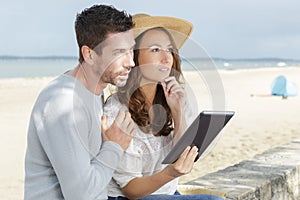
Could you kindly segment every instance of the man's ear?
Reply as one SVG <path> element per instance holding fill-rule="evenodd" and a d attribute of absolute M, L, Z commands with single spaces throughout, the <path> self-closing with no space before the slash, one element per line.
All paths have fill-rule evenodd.
<path fill-rule="evenodd" d="M 93 65 L 94 63 L 93 59 L 92 56 L 93 58 L 92 52 L 92 48 L 91 50 L 88 46 L 84 45 L 81 47 L 82 56 L 83 54 L 84 61 L 90 65 Z"/>

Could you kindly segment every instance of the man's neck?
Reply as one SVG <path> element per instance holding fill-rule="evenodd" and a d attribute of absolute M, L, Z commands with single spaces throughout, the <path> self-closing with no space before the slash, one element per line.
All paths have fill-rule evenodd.
<path fill-rule="evenodd" d="M 86 88 L 88 90 L 92 93 L 98 96 L 99 96 L 107 85 L 106 83 L 101 83 L 100 77 L 96 77 L 96 76 L 92 71 L 87 69 L 87 67 L 82 64 L 78 64 L 75 68 L 67 73 L 69 75 L 79 80 Z"/>

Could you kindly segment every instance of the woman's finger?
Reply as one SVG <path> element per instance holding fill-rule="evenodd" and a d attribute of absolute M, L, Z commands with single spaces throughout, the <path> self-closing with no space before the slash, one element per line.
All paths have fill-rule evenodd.
<path fill-rule="evenodd" d="M 175 86 L 171 89 L 171 93 L 179 93 L 180 95 L 184 95 L 184 90 L 178 85 L 176 86 Z"/>
<path fill-rule="evenodd" d="M 167 88 L 167 84 L 165 82 L 161 82 L 163 88 L 164 94 L 166 98 L 169 97 L 169 93 Z"/>
<path fill-rule="evenodd" d="M 185 162 L 183 164 L 183 168 L 185 168 L 188 172 L 193 168 L 194 162 L 195 159 L 198 154 L 198 148 L 195 146 L 192 148 L 191 149 L 186 157 Z"/>
<path fill-rule="evenodd" d="M 174 80 L 175 80 L 177 79 L 173 76 L 170 76 L 166 78 L 165 77 L 164 81 L 167 82 Z"/>
<path fill-rule="evenodd" d="M 176 80 L 172 80 L 168 82 L 166 86 L 167 88 L 167 90 L 169 93 L 172 92 L 173 89 L 178 85 L 179 85 Z"/>
<path fill-rule="evenodd" d="M 176 163 L 180 163 L 180 164 L 184 163 L 185 160 L 191 148 L 189 145 L 180 156 L 176 162 Z"/>
<path fill-rule="evenodd" d="M 167 87 L 168 93 L 170 91 L 174 84 L 178 84 L 178 83 L 175 78 L 174 76 L 170 76 L 172 77 L 167 77 L 166 80 L 165 78 L 163 82 L 165 82 Z"/>

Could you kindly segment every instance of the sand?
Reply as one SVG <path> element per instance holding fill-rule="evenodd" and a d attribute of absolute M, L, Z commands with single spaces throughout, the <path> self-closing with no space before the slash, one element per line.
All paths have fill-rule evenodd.
<path fill-rule="evenodd" d="M 284 68 L 247 69 L 243 70 L 220 70 L 216 72 L 220 79 L 208 85 L 203 81 L 206 75 L 193 72 L 184 72 L 187 79 L 197 97 L 198 105 L 200 110 L 211 109 L 215 107 L 212 103 L 212 97 L 220 98 L 223 103 L 222 97 L 210 93 L 215 84 L 222 83 L 223 90 L 218 86 L 217 90 L 225 93 L 225 109 L 230 110 L 234 110 L 236 114 L 222 132 L 207 155 L 196 163 L 192 172 L 180 178 L 180 184 L 189 181 L 208 173 L 215 171 L 237 163 L 245 159 L 249 159 L 255 155 L 273 147 L 286 143 L 295 139 L 300 138 L 300 96 L 283 99 L 281 97 L 269 96 L 271 83 L 276 76 L 281 75 L 285 75 L 290 81 L 294 82 L 300 87 L 300 67 L 288 67 Z M 0 175 L 0 199 L 23 199 L 24 175 L 24 161 L 26 146 L 26 134 L 31 110 L 37 96 L 41 90 L 53 77 L 45 78 L 26 78 L 0 79 L 0 92 L 1 96 L 0 103 L 0 164 L 1 168 Z"/>

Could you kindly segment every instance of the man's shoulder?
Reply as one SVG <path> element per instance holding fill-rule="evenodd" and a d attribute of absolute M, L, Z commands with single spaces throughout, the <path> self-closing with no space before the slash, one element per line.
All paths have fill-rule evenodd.
<path fill-rule="evenodd" d="M 70 81 L 68 84 L 66 80 L 62 77 L 60 76 L 55 79 L 48 83 L 48 84 L 40 93 L 36 101 L 35 106 L 36 109 L 46 108 L 47 106 L 52 105 L 55 107 L 58 106 L 58 107 L 63 106 L 70 104 L 73 100 L 74 92 L 74 82 L 73 85 Z"/>

